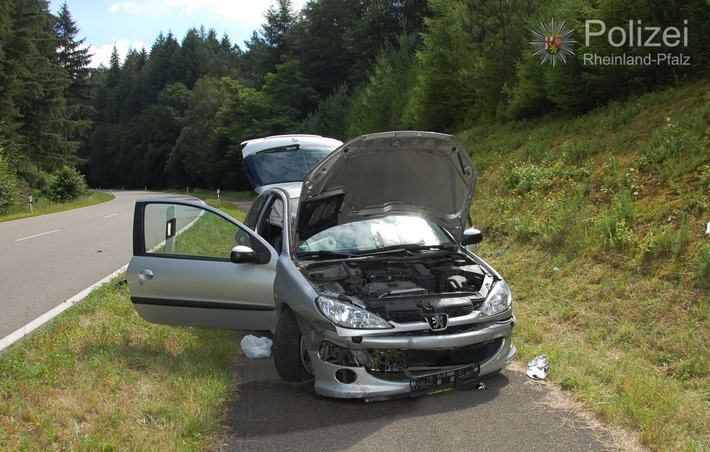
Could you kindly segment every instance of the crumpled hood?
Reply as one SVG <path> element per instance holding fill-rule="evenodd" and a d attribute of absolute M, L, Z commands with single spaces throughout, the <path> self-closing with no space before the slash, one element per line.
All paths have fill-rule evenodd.
<path fill-rule="evenodd" d="M 315 234 L 332 226 L 371 218 L 400 214 L 422 216 L 446 228 L 459 241 L 465 228 L 477 177 L 477 173 L 472 161 L 460 142 L 454 136 L 433 132 L 397 131 L 362 135 L 342 145 L 316 166 L 305 176 L 299 204 L 296 232 L 296 246 Z"/>

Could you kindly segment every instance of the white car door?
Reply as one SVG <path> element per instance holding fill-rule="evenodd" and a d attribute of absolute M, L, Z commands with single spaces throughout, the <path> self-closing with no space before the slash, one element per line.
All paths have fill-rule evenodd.
<path fill-rule="evenodd" d="M 267 242 L 245 226 L 217 209 L 196 202 L 162 199 L 148 199 L 136 201 L 134 219 L 133 242 L 133 255 L 127 271 L 127 279 L 134 307 L 145 320 L 156 323 L 175 325 L 257 330 L 274 330 L 277 320 L 273 292 L 277 258 L 276 252 Z"/>

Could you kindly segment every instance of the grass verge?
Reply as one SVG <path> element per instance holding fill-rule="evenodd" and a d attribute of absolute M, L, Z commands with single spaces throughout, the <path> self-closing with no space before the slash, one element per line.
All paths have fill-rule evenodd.
<path fill-rule="evenodd" d="M 548 118 L 491 128 L 482 126 L 460 134 L 482 171 L 471 218 L 488 235 L 479 252 L 508 279 L 513 290 L 518 321 L 514 339 L 524 363 L 543 352 L 551 358 L 550 379 L 591 408 L 604 421 L 634 431 L 645 445 L 658 450 L 710 450 L 710 237 L 705 234 L 710 211 L 710 82 L 706 81 L 643 96 L 623 104 L 612 103 L 580 118 Z"/>
<path fill-rule="evenodd" d="M 228 402 L 234 397 L 237 334 L 232 331 L 173 327 L 150 324 L 140 319 L 131 305 L 125 279 L 120 279 L 95 290 L 85 300 L 50 323 L 46 328 L 7 350 L 0 360 L 0 450 L 199 450 L 214 447 L 222 429 L 222 419 Z"/>
<path fill-rule="evenodd" d="M 24 206 L 22 211 L 17 211 L 4 215 L 0 215 L 0 222 L 15 220 L 25 218 L 64 211 L 98 204 L 109 201 L 116 197 L 112 194 L 101 192 L 94 192 L 87 196 L 83 196 L 73 201 L 65 203 L 53 203 L 46 199 L 39 199 L 34 202 L 32 213 L 29 210 L 29 206 Z"/>

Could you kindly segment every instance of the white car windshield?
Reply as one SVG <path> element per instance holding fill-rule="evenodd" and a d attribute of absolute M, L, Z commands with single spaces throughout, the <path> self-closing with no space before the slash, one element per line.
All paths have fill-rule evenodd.
<path fill-rule="evenodd" d="M 402 246 L 420 246 L 424 247 L 453 246 L 454 244 L 441 228 L 427 220 L 419 217 L 407 216 L 390 216 L 382 218 L 372 219 L 338 225 L 320 232 L 304 242 L 298 247 L 297 252 L 302 253 L 325 251 L 341 253 L 356 253 Z"/>

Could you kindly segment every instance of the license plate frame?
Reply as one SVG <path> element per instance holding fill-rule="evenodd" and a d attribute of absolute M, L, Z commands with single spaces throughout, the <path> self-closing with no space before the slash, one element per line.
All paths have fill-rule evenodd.
<path fill-rule="evenodd" d="M 410 378 L 410 388 L 412 397 L 435 394 L 451 390 L 456 387 L 470 383 L 476 380 L 480 373 L 480 364 L 470 364 L 459 367 L 417 376 Z"/>

